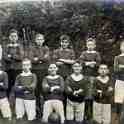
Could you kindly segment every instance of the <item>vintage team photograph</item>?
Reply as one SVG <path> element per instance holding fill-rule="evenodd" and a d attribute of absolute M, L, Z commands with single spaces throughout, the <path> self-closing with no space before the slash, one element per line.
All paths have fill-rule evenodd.
<path fill-rule="evenodd" d="M 124 124 L 124 0 L 0 0 L 0 124 Z"/>

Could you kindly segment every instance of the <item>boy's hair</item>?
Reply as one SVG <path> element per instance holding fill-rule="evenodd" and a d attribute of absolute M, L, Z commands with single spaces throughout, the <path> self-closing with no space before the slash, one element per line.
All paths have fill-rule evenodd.
<path fill-rule="evenodd" d="M 60 36 L 60 41 L 61 41 L 65 40 L 70 41 L 70 36 L 69 36 L 65 34 Z"/>
<path fill-rule="evenodd" d="M 89 38 L 86 40 L 86 44 L 87 42 L 91 42 L 96 43 L 96 40 L 93 38 Z"/>
<path fill-rule="evenodd" d="M 82 66 L 81 62 L 77 60 L 78 61 L 76 61 L 72 64 L 72 68 L 74 64 L 75 65 L 77 63 L 81 66 Z"/>
<path fill-rule="evenodd" d="M 58 67 L 56 63 L 54 62 L 50 62 L 48 66 L 49 69 L 49 66 L 53 64 L 57 66 L 55 67 Z"/>
<path fill-rule="evenodd" d="M 35 36 L 35 38 L 42 36 L 44 37 L 44 35 L 40 33 L 37 33 Z"/>
<path fill-rule="evenodd" d="M 11 33 L 15 33 L 18 34 L 18 31 L 16 29 L 12 29 L 9 31 L 9 36 Z"/>
<path fill-rule="evenodd" d="M 23 62 L 21 63 L 29 61 L 31 65 L 31 60 L 29 58 L 25 58 L 21 61 Z"/>
<path fill-rule="evenodd" d="M 100 67 L 101 66 L 106 66 L 108 69 L 108 65 L 104 63 L 102 63 L 98 66 Z"/>

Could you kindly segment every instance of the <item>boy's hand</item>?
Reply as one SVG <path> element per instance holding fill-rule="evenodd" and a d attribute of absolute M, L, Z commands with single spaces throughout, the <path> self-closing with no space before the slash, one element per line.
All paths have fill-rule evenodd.
<path fill-rule="evenodd" d="M 59 62 L 59 61 L 55 63 L 59 66 L 65 64 L 63 62 Z"/>
<path fill-rule="evenodd" d="M 78 96 L 79 94 L 80 93 L 84 91 L 81 89 L 74 91 L 73 95 L 74 95 Z"/>
<path fill-rule="evenodd" d="M 96 63 L 95 61 L 90 61 L 92 62 L 85 62 L 85 65 L 88 66 L 93 67 L 91 68 L 95 67 Z"/>
<path fill-rule="evenodd" d="M 69 92 L 73 92 L 72 88 L 71 87 L 67 87 L 67 89 Z"/>
<path fill-rule="evenodd" d="M 38 61 L 38 57 L 34 57 L 34 61 Z"/>
<path fill-rule="evenodd" d="M 57 89 L 61 89 L 60 88 L 59 86 L 55 86 L 51 87 L 51 92 L 52 92 Z"/>
<path fill-rule="evenodd" d="M 23 92 L 25 93 L 30 93 L 30 92 L 26 90 L 26 91 Z"/>
<path fill-rule="evenodd" d="M 97 90 L 98 93 L 101 98 L 102 96 L 102 90 Z"/>
<path fill-rule="evenodd" d="M 12 57 L 11 54 L 8 54 L 8 58 L 11 58 Z"/>
<path fill-rule="evenodd" d="M 112 87 L 108 87 L 108 91 L 110 92 L 114 90 L 113 89 Z"/>
<path fill-rule="evenodd" d="M 78 96 L 78 91 L 74 91 L 73 95 Z"/>
<path fill-rule="evenodd" d="M 59 59 L 59 61 L 64 62 L 66 60 L 64 59 Z"/>
<path fill-rule="evenodd" d="M 3 84 L 4 83 L 0 82 L 0 86 L 3 86 Z"/>
<path fill-rule="evenodd" d="M 42 62 L 40 59 L 39 63 L 41 64 Z"/>
<path fill-rule="evenodd" d="M 22 86 L 18 86 L 19 89 L 22 89 L 24 87 Z"/>

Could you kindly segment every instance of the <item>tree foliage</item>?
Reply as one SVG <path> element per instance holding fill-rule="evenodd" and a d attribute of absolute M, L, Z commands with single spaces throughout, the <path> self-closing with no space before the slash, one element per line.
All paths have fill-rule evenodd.
<path fill-rule="evenodd" d="M 111 3 L 107 4 L 102 2 L 100 3 L 94 3 L 84 2 L 80 3 L 76 2 L 77 3 L 69 2 L 59 3 L 55 6 L 51 6 L 51 4 L 50 3 L 36 2 L 22 2 L 20 3 L 16 3 L 9 5 L 7 10 L 4 6 L 0 6 L 0 17 L 5 21 L 0 21 L 1 31 L 2 36 L 8 37 L 7 36 L 8 32 L 10 28 L 15 28 L 19 31 L 19 35 L 24 41 L 28 43 L 32 42 L 33 39 L 36 32 L 39 32 L 45 34 L 47 43 L 50 48 L 53 49 L 57 48 L 59 45 L 59 39 L 60 35 L 64 33 L 70 35 L 71 37 L 72 43 L 76 52 L 77 57 L 80 55 L 81 51 L 85 49 L 85 41 L 87 37 L 92 37 L 96 38 L 97 44 L 97 48 L 100 52 L 102 56 L 104 62 L 110 65 L 110 67 L 113 63 L 114 56 L 118 54 L 119 52 L 119 43 L 124 37 L 124 5 L 122 4 L 117 4 Z M 26 35 L 26 40 L 24 37 L 24 31 Z"/>

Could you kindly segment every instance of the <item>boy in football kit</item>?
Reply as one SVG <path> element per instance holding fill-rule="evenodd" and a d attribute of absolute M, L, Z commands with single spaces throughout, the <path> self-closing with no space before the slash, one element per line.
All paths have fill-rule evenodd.
<path fill-rule="evenodd" d="M 96 43 L 95 39 L 91 38 L 88 38 L 86 42 L 86 46 L 87 50 L 82 52 L 79 58 L 79 60 L 82 64 L 84 69 L 83 68 L 84 72 L 84 75 L 91 76 L 96 76 L 97 72 L 97 68 L 101 62 L 101 58 L 99 52 L 98 53 L 95 49 L 96 47 Z"/>
<path fill-rule="evenodd" d="M 66 88 L 67 99 L 66 112 L 66 116 L 67 124 L 69 124 L 76 123 L 74 122 L 75 120 L 77 124 L 81 124 L 83 122 L 84 118 L 84 111 L 85 103 L 86 87 L 87 84 L 85 78 L 83 74 L 81 74 L 82 69 L 82 65 L 78 62 L 76 62 L 72 65 L 73 71 L 73 73 L 69 76 L 68 77 L 66 80 L 66 86 L 65 90 Z"/>
<path fill-rule="evenodd" d="M 96 88 L 95 102 L 93 104 L 93 120 L 99 124 L 111 124 L 111 105 L 113 101 L 112 102 L 114 88 L 113 87 L 113 82 L 110 76 L 109 75 L 109 70 L 107 65 L 105 64 L 101 64 L 99 67 L 98 71 L 99 75 L 96 78 L 95 86 Z"/>
<path fill-rule="evenodd" d="M 91 77 L 95 77 L 97 74 L 97 69 L 101 61 L 101 58 L 99 52 L 98 53 L 95 49 L 96 47 L 96 43 L 95 39 L 91 38 L 88 38 L 86 42 L 86 44 L 87 50 L 82 52 L 79 58 L 80 63 L 82 63 L 83 69 L 83 74 L 88 77 L 90 78 L 88 79 L 92 81 L 89 82 L 91 82 L 91 86 L 89 85 L 91 87 L 92 87 L 92 83 L 94 86 L 93 81 L 94 83 L 94 79 Z M 86 107 L 85 105 L 86 110 L 86 114 L 87 118 L 91 119 L 92 117 L 92 110 L 93 100 L 92 98 L 94 97 L 89 98 L 91 97 L 87 97 L 86 100 Z M 88 88 L 92 90 L 94 89 L 90 88 Z M 90 91 L 89 92 L 90 94 Z"/>
<path fill-rule="evenodd" d="M 64 96 L 63 94 L 64 90 L 64 82 L 63 78 L 59 75 L 57 74 L 58 68 L 56 65 L 57 64 L 52 63 L 54 64 L 50 64 L 48 68 L 49 75 L 44 78 L 42 83 L 42 87 L 44 92 L 45 100 L 43 108 L 43 118 L 42 116 L 43 122 L 47 123 L 49 117 L 52 112 L 55 112 L 60 116 L 61 124 L 64 124 L 65 119 L 64 114 L 64 108 L 63 104 Z"/>
<path fill-rule="evenodd" d="M 41 117 L 42 112 L 42 108 L 43 104 L 42 106 L 43 102 L 42 104 L 43 99 L 41 93 L 42 95 L 41 90 L 41 84 L 44 77 L 45 76 L 47 75 L 47 68 L 49 63 L 50 57 L 49 49 L 45 44 L 44 46 L 45 40 L 44 35 L 39 33 L 37 34 L 36 34 L 34 42 L 31 46 L 30 49 L 28 58 L 29 57 L 31 59 L 32 65 L 32 72 L 36 74 L 37 76 L 38 82 L 37 80 L 36 92 L 37 108 L 37 116 L 40 117 Z"/>
<path fill-rule="evenodd" d="M 36 106 L 35 93 L 35 89 L 37 81 L 37 78 L 35 74 L 31 72 L 31 61 L 27 58 L 22 61 L 22 73 L 19 74 L 16 78 L 15 85 L 13 89 L 14 90 L 16 99 L 15 106 L 16 117 L 17 121 L 22 119 L 25 113 L 26 112 L 28 120 L 31 121 L 35 120 L 36 116 Z"/>
<path fill-rule="evenodd" d="M 69 48 L 70 42 L 70 37 L 67 35 L 61 35 L 60 40 L 60 48 L 59 48 L 55 50 L 54 50 L 53 54 L 53 58 L 59 68 L 59 72 L 58 72 L 65 80 L 67 77 L 71 72 L 71 66 L 74 62 L 75 58 L 75 54 L 72 48 Z"/>
<path fill-rule="evenodd" d="M 20 73 L 21 69 L 21 62 L 23 58 L 24 54 L 23 47 L 20 43 L 18 39 L 18 34 L 17 30 L 13 29 L 11 29 L 9 33 L 9 43 L 4 46 L 3 49 L 3 60 L 5 64 L 5 68 L 8 74 L 9 84 L 8 89 L 9 87 L 8 91 L 9 90 L 8 92 L 10 93 L 11 89 L 14 84 L 16 76 Z"/>
<path fill-rule="evenodd" d="M 2 70 L 2 64 L 0 61 L 0 109 L 3 116 L 3 118 L 8 119 L 6 120 L 11 120 L 12 119 L 12 115 L 10 106 L 7 96 L 8 82 L 8 76 L 6 72 Z"/>
<path fill-rule="evenodd" d="M 120 115 L 122 110 L 122 106 L 124 103 L 124 42 L 123 40 L 120 44 L 120 48 L 121 54 L 117 56 L 115 56 L 114 63 L 114 67 L 115 81 L 116 79 L 115 84 L 115 90 L 114 97 L 114 101 L 116 105 L 118 115 Z"/>

